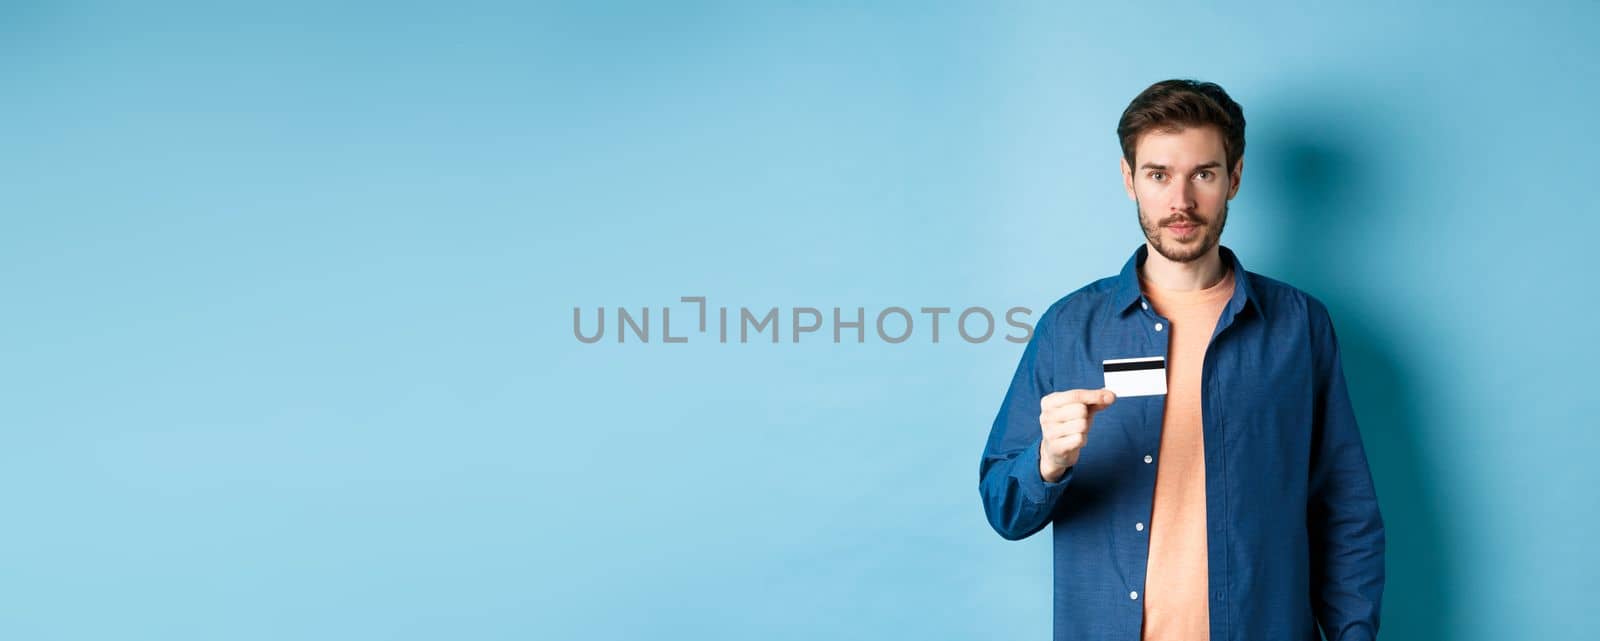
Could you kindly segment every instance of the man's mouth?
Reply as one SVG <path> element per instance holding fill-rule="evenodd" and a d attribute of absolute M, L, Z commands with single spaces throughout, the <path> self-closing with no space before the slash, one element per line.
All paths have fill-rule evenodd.
<path fill-rule="evenodd" d="M 1176 235 L 1181 236 L 1188 236 L 1197 230 L 1201 226 L 1197 223 L 1182 223 L 1168 225 L 1169 228 L 1173 230 Z"/>

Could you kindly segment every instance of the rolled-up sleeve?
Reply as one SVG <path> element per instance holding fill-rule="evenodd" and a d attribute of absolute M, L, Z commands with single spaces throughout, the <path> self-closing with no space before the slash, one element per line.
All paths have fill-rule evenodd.
<path fill-rule="evenodd" d="M 1385 533 L 1374 484 L 1344 376 L 1338 340 L 1328 312 L 1322 303 L 1311 297 L 1308 303 L 1310 334 L 1316 364 L 1313 436 L 1307 514 L 1307 526 L 1311 544 L 1311 602 L 1323 632 L 1329 641 L 1374 640 L 1377 636 L 1385 577 Z"/>
<path fill-rule="evenodd" d="M 1001 536 L 1010 540 L 1021 540 L 1041 530 L 1049 523 L 1057 501 L 1072 478 L 1072 467 L 1056 482 L 1046 482 L 1039 473 L 1042 432 L 1039 424 L 1040 400 L 1049 393 L 1049 359 L 1051 355 L 1051 329 L 1055 306 L 1042 315 L 1034 333 L 1026 346 L 999 411 L 991 427 L 979 468 L 979 489 L 988 521 Z"/>

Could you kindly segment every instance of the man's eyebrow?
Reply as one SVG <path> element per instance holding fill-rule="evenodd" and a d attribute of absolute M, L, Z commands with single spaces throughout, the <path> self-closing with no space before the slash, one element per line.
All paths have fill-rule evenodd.
<path fill-rule="evenodd" d="M 1141 165 L 1141 170 L 1151 169 L 1165 171 L 1171 170 L 1165 165 L 1147 162 Z M 1223 165 L 1216 161 L 1210 161 L 1196 166 L 1194 169 L 1197 170 L 1219 168 Z"/>

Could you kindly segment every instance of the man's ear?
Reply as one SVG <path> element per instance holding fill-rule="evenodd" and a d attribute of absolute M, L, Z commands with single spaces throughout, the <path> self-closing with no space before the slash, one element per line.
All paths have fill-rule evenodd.
<path fill-rule="evenodd" d="M 1124 182 L 1124 186 L 1127 194 L 1130 200 L 1136 200 L 1136 194 L 1134 190 L 1132 170 L 1125 157 L 1120 159 L 1120 167 Z"/>
<path fill-rule="evenodd" d="M 1244 157 L 1242 155 L 1236 162 L 1234 168 L 1231 173 L 1231 184 L 1229 193 L 1227 197 L 1229 200 L 1233 199 L 1239 189 L 1242 176 L 1242 170 Z"/>

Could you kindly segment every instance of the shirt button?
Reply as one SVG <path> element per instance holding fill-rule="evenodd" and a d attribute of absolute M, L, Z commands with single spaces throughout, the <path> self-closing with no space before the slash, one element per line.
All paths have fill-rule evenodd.
<path fill-rule="evenodd" d="M 1138 596 L 1138 592 L 1136 591 L 1132 591 L 1129 596 L 1131 600 L 1137 600 Z"/>
<path fill-rule="evenodd" d="M 1142 309 L 1148 309 L 1148 303 L 1143 301 L 1141 301 L 1141 305 Z"/>
<path fill-rule="evenodd" d="M 1163 324 L 1159 322 L 1157 322 L 1154 326 L 1155 331 L 1161 331 L 1163 328 Z"/>
<path fill-rule="evenodd" d="M 1141 521 L 1140 523 L 1136 523 L 1136 527 L 1135 525 L 1137 531 L 1143 531 L 1144 529 L 1144 525 Z"/>
<path fill-rule="evenodd" d="M 1224 598 L 1224 594 L 1221 592 L 1217 592 L 1214 594 L 1214 598 L 1218 600 L 1222 600 Z"/>
<path fill-rule="evenodd" d="M 1145 455 L 1144 458 L 1144 462 L 1148 464 L 1149 464 L 1153 462 L 1153 457 L 1150 455 Z"/>

